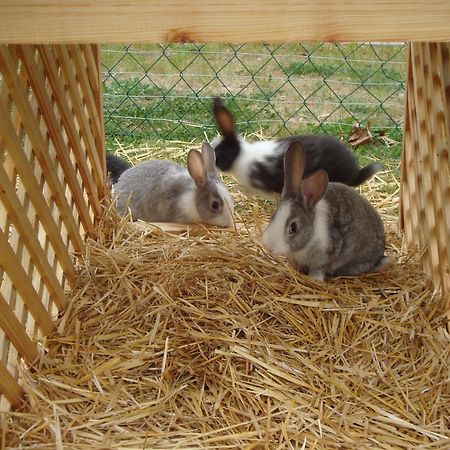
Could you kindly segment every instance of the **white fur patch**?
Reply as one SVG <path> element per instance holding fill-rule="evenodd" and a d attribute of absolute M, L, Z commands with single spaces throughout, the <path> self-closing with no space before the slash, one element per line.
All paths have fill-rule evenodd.
<path fill-rule="evenodd" d="M 321 199 L 317 204 L 315 214 L 313 239 L 314 245 L 324 251 L 329 247 L 330 243 L 329 230 L 328 209 L 328 205 L 325 199 Z"/>
<path fill-rule="evenodd" d="M 322 252 L 326 251 L 330 244 L 328 217 L 328 205 L 325 199 L 321 199 L 316 205 L 315 216 L 313 224 L 313 235 L 311 240 L 306 247 L 290 253 L 290 258 L 296 261 L 299 265 L 310 264 L 308 260 L 310 249 L 312 248 L 316 251 L 318 250 Z M 312 275 L 313 278 L 320 279 L 320 277 Z"/>
<path fill-rule="evenodd" d="M 229 171 L 229 173 L 236 177 L 240 182 L 242 184 L 249 188 L 252 186 L 252 181 L 250 177 L 251 167 L 256 163 L 264 163 L 269 156 L 273 156 L 276 145 L 274 141 L 259 141 L 251 143 L 246 141 L 241 137 L 238 137 L 240 145 L 241 151 Z"/>
<path fill-rule="evenodd" d="M 280 204 L 277 210 L 276 215 L 272 221 L 270 222 L 263 235 L 262 241 L 265 246 L 274 253 L 280 255 L 286 255 L 289 253 L 290 249 L 285 239 L 286 222 L 291 212 L 290 202 L 285 202 Z"/>
<path fill-rule="evenodd" d="M 202 221 L 200 217 L 196 206 L 195 197 L 195 190 L 190 189 L 183 193 L 180 197 L 178 201 L 178 209 L 184 213 L 188 219 L 188 222 L 193 223 L 198 223 Z"/>
<path fill-rule="evenodd" d="M 281 204 L 274 219 L 269 225 L 263 235 L 263 244 L 274 253 L 283 256 L 287 256 L 290 261 L 302 265 L 309 263 L 308 258 L 310 249 L 313 248 L 323 252 L 328 248 L 330 244 L 328 212 L 328 203 L 323 199 L 317 203 L 315 217 L 313 225 L 313 235 L 311 240 L 305 248 L 292 252 L 287 241 L 286 227 L 288 218 L 291 213 L 290 201 Z M 319 275 L 315 277 L 319 280 Z"/>
<path fill-rule="evenodd" d="M 225 227 L 229 227 L 233 226 L 234 221 L 233 216 L 234 208 L 234 204 L 231 195 L 225 186 L 221 183 L 217 183 L 216 186 L 218 194 L 224 201 L 222 213 L 221 215 L 211 220 L 211 223 L 216 225 Z"/>
<path fill-rule="evenodd" d="M 233 200 L 230 194 L 226 188 L 222 183 L 217 183 L 216 186 L 218 195 L 223 199 L 224 203 L 222 212 L 220 215 L 210 219 L 208 223 L 223 227 L 232 227 L 234 222 L 233 216 L 234 208 Z M 197 209 L 195 195 L 195 190 L 188 190 L 178 199 L 178 207 L 188 218 L 188 222 L 193 223 L 201 223 L 202 219 L 199 214 Z"/>
<path fill-rule="evenodd" d="M 322 199 L 317 202 L 313 226 L 313 235 L 311 240 L 307 246 L 295 252 L 292 252 L 292 256 L 295 260 L 304 264 L 308 264 L 306 257 L 310 249 L 313 248 L 324 252 L 330 244 L 330 233 L 328 225 L 328 205 L 325 199 Z"/>

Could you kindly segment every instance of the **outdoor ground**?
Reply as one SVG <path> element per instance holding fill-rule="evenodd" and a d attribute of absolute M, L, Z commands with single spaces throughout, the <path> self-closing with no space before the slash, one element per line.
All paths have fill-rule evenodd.
<path fill-rule="evenodd" d="M 332 279 L 322 283 L 294 271 L 284 259 L 270 254 L 261 243 L 261 234 L 276 205 L 267 200 L 245 197 L 235 179 L 224 177 L 235 199 L 236 227 L 228 231 L 195 226 L 174 234 L 120 218 L 108 203 L 96 236 L 87 239 L 87 253 L 77 261 L 77 283 L 71 294 L 69 306 L 58 318 L 59 333 L 45 339 L 47 350 L 32 372 L 23 372 L 23 386 L 30 404 L 3 416 L 0 448 L 113 449 L 323 449 L 440 449 L 450 449 L 448 370 L 449 353 L 446 309 L 449 300 L 436 294 L 419 265 L 420 254 L 406 248 L 398 225 L 402 90 L 391 96 L 390 119 L 380 109 L 354 94 L 348 94 L 355 106 L 332 113 L 333 106 L 317 99 L 313 115 L 328 118 L 321 128 L 315 123 L 306 103 L 288 119 L 273 112 L 296 104 L 290 86 L 270 88 L 282 76 L 271 58 L 269 69 L 250 69 L 265 93 L 252 84 L 247 85 L 248 70 L 227 65 L 220 71 L 239 80 L 223 83 L 214 76 L 210 84 L 183 72 L 193 89 L 187 95 L 169 69 L 186 65 L 186 55 L 174 54 L 169 46 L 170 61 L 163 57 L 159 80 L 156 66 L 126 55 L 128 66 L 117 75 L 105 74 L 108 148 L 134 164 L 150 158 L 169 158 L 184 164 L 189 148 L 199 148 L 201 140 L 216 134 L 210 110 L 211 97 L 218 94 L 231 99 L 231 110 L 251 120 L 239 119 L 241 130 L 251 139 L 263 139 L 293 132 L 326 130 L 346 140 L 356 114 L 364 125 L 369 117 L 374 129 L 374 141 L 354 149 L 361 163 L 379 159 L 386 169 L 358 189 L 373 203 L 383 218 L 387 239 L 386 251 L 395 262 L 381 273 Z M 277 57 L 283 72 L 292 73 L 302 92 L 330 83 L 340 64 L 329 49 L 320 47 L 314 54 L 324 58 L 313 62 L 327 77 L 301 62 Z M 222 66 L 234 49 L 224 46 L 190 47 L 205 73 L 215 57 Z M 123 46 L 104 49 L 104 64 L 113 67 Z M 382 70 L 393 79 L 403 79 L 405 74 L 387 65 Z M 151 75 L 138 83 L 136 72 L 144 67 Z M 356 75 L 345 67 L 346 81 L 356 83 Z M 359 47 L 355 44 L 352 59 L 367 59 L 367 53 L 358 56 Z M 344 85 L 337 96 L 343 100 L 347 92 Z M 148 54 L 149 46 L 132 46 Z M 253 48 L 245 45 L 237 54 Z M 406 56 L 399 50 L 394 59 Z M 383 51 L 395 52 L 393 45 Z"/>
<path fill-rule="evenodd" d="M 221 96 L 234 114 L 239 132 L 272 138 L 305 132 L 327 132 L 346 140 L 355 121 L 365 127 L 369 121 L 375 139 L 370 145 L 359 147 L 356 151 L 362 158 L 374 156 L 381 159 L 398 159 L 400 154 L 407 48 L 403 43 L 393 44 L 289 44 L 277 45 L 255 44 L 231 45 L 216 44 L 138 45 L 112 45 L 103 47 L 105 124 L 108 150 L 114 151 L 120 146 L 173 147 L 174 142 L 197 142 L 214 137 L 217 133 L 211 110 L 213 96 Z"/>
<path fill-rule="evenodd" d="M 87 239 L 87 253 L 78 262 L 77 283 L 70 296 L 69 308 L 58 318 L 58 333 L 45 339 L 46 351 L 32 372 L 23 372 L 23 386 L 30 405 L 3 416 L 0 447 L 13 450 L 25 448 L 70 449 L 217 449 L 236 448 L 248 450 L 337 449 L 359 450 L 380 449 L 449 449 L 450 441 L 448 367 L 450 351 L 446 329 L 446 299 L 435 294 L 432 286 L 419 267 L 417 254 L 407 250 L 397 229 L 399 187 L 395 163 L 361 188 L 383 217 L 387 238 L 387 252 L 395 261 L 382 273 L 332 279 L 322 283 L 294 271 L 284 259 L 270 254 L 261 244 L 261 234 L 274 207 L 270 202 L 245 197 L 236 183 L 226 178 L 236 202 L 236 229 L 223 230 L 194 227 L 171 235 L 148 225 L 135 225 L 108 208 L 94 239 Z M 190 144 L 172 144 L 164 150 L 145 147 L 120 151 L 123 157 L 133 155 L 184 158 Z"/>

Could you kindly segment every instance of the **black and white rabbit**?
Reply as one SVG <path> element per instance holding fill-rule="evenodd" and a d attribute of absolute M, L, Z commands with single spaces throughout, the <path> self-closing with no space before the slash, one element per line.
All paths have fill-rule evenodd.
<path fill-rule="evenodd" d="M 116 184 L 120 176 L 123 172 L 131 167 L 131 164 L 116 155 L 106 152 L 106 163 L 108 175 L 110 180 L 111 184 Z"/>
<path fill-rule="evenodd" d="M 187 164 L 187 169 L 173 162 L 164 160 L 152 160 L 141 163 L 124 171 L 112 189 L 117 198 L 117 207 L 120 214 L 125 214 L 128 207 L 134 220 L 138 219 L 150 222 L 206 223 L 230 228 L 233 224 L 233 199 L 221 180 L 216 168 L 214 151 L 209 144 L 203 143 L 202 152 L 191 150 L 188 155 Z"/>
<path fill-rule="evenodd" d="M 299 270 L 319 280 L 323 280 L 328 276 L 347 276 L 376 271 L 388 263 L 390 259 L 384 255 L 385 243 L 385 236 L 383 223 L 379 215 L 370 202 L 355 190 L 341 183 L 329 183 L 327 173 L 323 170 L 318 170 L 303 179 L 306 163 L 306 153 L 301 142 L 295 142 L 289 146 L 284 159 L 285 185 L 282 192 L 280 204 L 271 219 L 263 235 L 263 244 L 275 254 L 286 256 L 289 262 Z"/>
<path fill-rule="evenodd" d="M 283 170 L 283 158 L 290 144 L 295 141 L 300 141 L 305 149 L 306 159 L 305 176 L 319 169 L 324 169 L 327 173 L 330 181 L 343 183 L 352 186 L 356 186 L 366 181 L 384 167 L 378 163 L 373 163 L 361 168 L 352 152 L 341 142 L 336 137 L 328 135 L 300 135 L 274 140 L 251 142 L 246 141 L 243 137 L 236 134 L 234 119 L 231 113 L 223 104 L 221 98 L 215 98 L 213 104 L 213 112 L 221 137 L 211 143 L 215 151 L 217 167 L 223 172 L 232 174 L 247 190 L 264 194 L 274 195 L 282 192 L 284 179 Z"/>

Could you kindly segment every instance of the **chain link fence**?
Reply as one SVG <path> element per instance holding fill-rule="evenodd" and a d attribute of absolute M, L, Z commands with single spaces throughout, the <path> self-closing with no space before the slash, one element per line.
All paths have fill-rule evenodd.
<path fill-rule="evenodd" d="M 259 132 L 269 137 L 319 130 L 336 133 L 347 133 L 355 122 L 363 126 L 370 122 L 372 129 L 385 133 L 401 133 L 405 87 L 407 48 L 405 43 L 337 44 L 248 44 L 238 45 L 216 44 L 183 44 L 111 45 L 102 47 L 105 120 L 106 135 L 109 141 L 115 138 L 122 142 L 137 141 L 202 139 L 216 135 L 216 130 L 211 111 L 212 97 L 220 96 L 235 115 L 238 130 L 242 133 Z"/>

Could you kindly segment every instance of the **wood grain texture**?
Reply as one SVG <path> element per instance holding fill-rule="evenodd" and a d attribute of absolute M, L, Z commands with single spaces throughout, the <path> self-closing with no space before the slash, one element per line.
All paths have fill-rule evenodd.
<path fill-rule="evenodd" d="M 8 401 L 12 406 L 17 407 L 21 404 L 23 395 L 23 391 L 15 379 L 9 372 L 2 362 L 0 360 L 0 392 Z"/>
<path fill-rule="evenodd" d="M 445 292 L 450 292 L 450 212 L 448 206 L 450 202 L 450 177 L 449 158 L 450 136 L 450 82 L 449 65 L 450 43 L 411 43 L 409 51 L 409 55 L 402 163 L 400 218 L 400 225 L 404 229 L 407 242 L 423 251 L 423 263 L 425 270 L 429 273 L 437 288 Z"/>
<path fill-rule="evenodd" d="M 75 125 L 75 118 L 68 100 L 64 81 L 60 75 L 60 69 L 53 50 L 50 46 L 39 46 L 38 51 L 39 55 L 42 59 L 52 91 L 53 96 L 55 97 L 62 124 L 67 135 L 71 151 L 76 161 L 86 192 L 92 203 L 95 212 L 99 214 L 100 208 L 99 200 L 96 197 L 98 190 L 95 184 L 87 163 L 86 153 L 84 151 L 80 137 Z"/>
<path fill-rule="evenodd" d="M 19 366 L 21 360 L 30 365 L 38 358 L 40 347 L 33 340 L 56 331 L 53 317 L 66 306 L 65 288 L 74 282 L 73 251 L 83 252 L 85 234 L 95 232 L 94 224 L 101 214 L 101 199 L 106 189 L 106 177 L 102 110 L 101 105 L 101 77 L 98 45 L 50 46 L 17 45 L 0 45 L 0 362 L 0 407 L 20 404 L 23 393 L 18 379 L 20 375 Z"/>
<path fill-rule="evenodd" d="M 95 0 L 88 1 L 66 0 L 3 0 L 0 4 L 0 43 L 80 43 L 145 42 L 264 42 L 325 41 L 377 41 L 390 40 L 413 41 L 450 41 L 450 2 L 446 0 L 411 0 L 407 2 L 399 0 L 379 0 L 375 3 L 367 0 L 302 0 L 283 2 L 276 0 L 262 0 L 250 2 L 235 1 L 201 0 L 189 2 L 178 0 L 157 1 L 153 0 Z"/>
<path fill-rule="evenodd" d="M 25 154 L 24 153 L 19 139 L 15 133 L 13 126 L 8 118 L 6 108 L 5 110 L 0 102 L 0 132 L 8 149 L 8 154 L 18 173 L 37 212 L 39 212 L 40 219 L 43 225 L 55 251 L 60 257 L 60 261 L 63 267 L 65 275 L 70 281 L 74 279 L 74 270 L 73 263 L 67 251 L 67 247 L 62 240 L 59 229 L 52 216 L 52 212 L 42 195 L 40 186 L 36 180 L 33 171 Z"/>
<path fill-rule="evenodd" d="M 30 364 L 34 363 L 39 354 L 35 343 L 33 343 L 20 322 L 14 314 L 6 300 L 0 292 L 0 326 L 7 337 L 12 343 L 18 351 L 20 355 Z"/>
<path fill-rule="evenodd" d="M 66 147 L 62 135 L 62 129 L 57 120 L 53 106 L 45 88 L 45 79 L 44 75 L 39 69 L 34 57 L 36 53 L 28 46 L 19 46 L 17 50 L 21 61 L 26 67 L 31 85 L 35 94 L 51 139 L 57 150 L 58 155 L 60 155 L 60 160 L 67 182 L 74 197 L 76 206 L 86 229 L 90 229 L 93 225 L 88 209 L 84 204 L 83 193 L 76 175 L 75 169 L 70 160 L 69 152 L 66 151 Z"/>
<path fill-rule="evenodd" d="M 64 221 L 74 247 L 77 251 L 81 251 L 83 245 L 78 226 L 75 222 L 72 212 L 66 198 L 64 190 L 55 173 L 54 166 L 49 156 L 44 138 L 40 132 L 35 116 L 32 111 L 28 99 L 28 94 L 20 82 L 10 63 L 11 59 L 10 52 L 6 47 L 0 45 L 0 68 L 5 81 L 9 88 L 11 97 L 16 105 L 18 111 L 37 158 L 45 175 L 46 180 L 52 192 L 52 197 L 58 208 Z"/>
<path fill-rule="evenodd" d="M 32 283 L 24 269 L 21 265 L 8 241 L 7 235 L 0 231 L 0 264 L 8 275 L 22 299 L 28 308 L 44 334 L 48 334 L 55 330 L 55 326 L 52 321 L 48 313 L 44 307 Z"/>
<path fill-rule="evenodd" d="M 99 198 L 103 198 L 108 190 L 108 184 L 106 176 L 107 172 L 106 167 L 106 152 L 104 136 L 103 92 L 102 77 L 102 71 L 100 47 L 97 45 L 83 45 L 82 49 L 86 63 L 86 68 L 96 107 L 99 120 L 99 125 L 98 134 L 94 134 L 95 144 L 98 156 L 100 167 L 93 167 L 93 170 L 99 170 L 98 179 L 104 180 L 97 186 Z"/>
<path fill-rule="evenodd" d="M 94 181 L 97 185 L 101 184 L 103 180 L 99 176 L 101 170 L 101 166 L 95 146 L 94 134 L 96 129 L 99 129 L 99 123 L 94 117 L 90 117 L 85 111 L 86 104 L 92 103 L 87 99 L 83 97 L 83 92 L 80 88 L 78 81 L 83 82 L 85 78 L 76 71 L 76 62 L 71 57 L 69 50 L 72 47 L 63 45 L 56 45 L 55 51 L 61 67 L 61 71 L 65 78 L 69 96 L 71 101 L 74 113 L 74 117 L 77 122 L 81 132 L 80 134 L 84 142 L 86 150 L 86 154 L 95 170 L 93 171 Z M 90 122 L 98 125 L 91 127 Z M 82 66 L 81 71 L 86 70 Z M 82 87 L 90 88 L 90 85 Z"/>
<path fill-rule="evenodd" d="M 30 222 L 26 211 L 22 206 L 14 192 L 12 185 L 8 181 L 7 174 L 0 165 L 0 200 L 3 204 L 9 216 L 21 237 L 21 241 L 25 246 L 30 254 L 41 275 L 46 280 L 48 288 L 57 306 L 61 309 L 66 305 L 66 300 L 64 292 L 53 270 L 43 249 L 39 244 L 39 242 L 35 237 L 35 231 L 33 226 Z"/>

